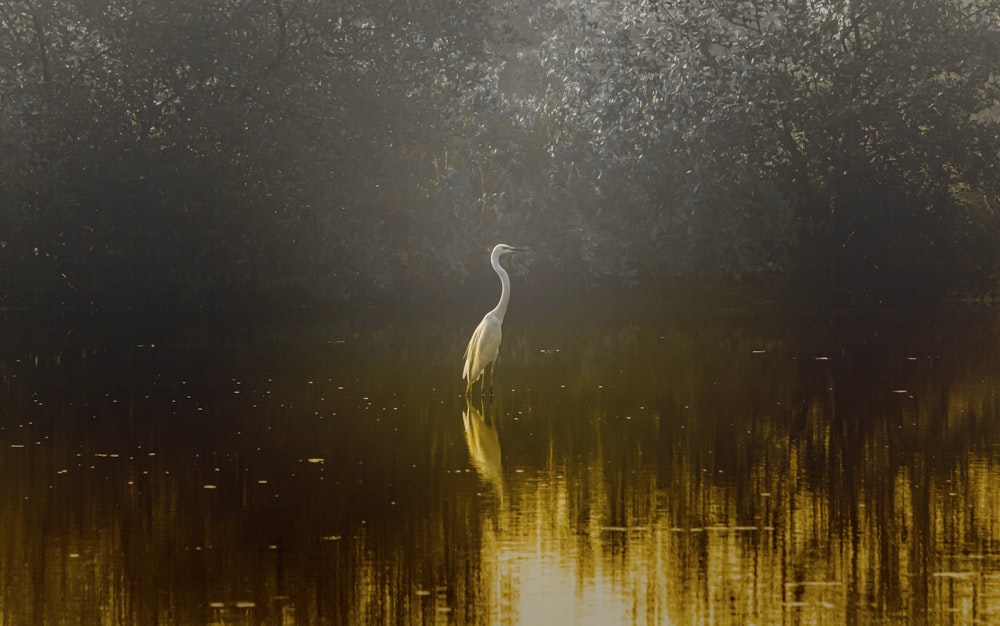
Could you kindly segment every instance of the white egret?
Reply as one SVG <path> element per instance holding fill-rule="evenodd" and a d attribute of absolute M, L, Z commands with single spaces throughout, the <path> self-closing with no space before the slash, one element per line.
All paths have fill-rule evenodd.
<path fill-rule="evenodd" d="M 486 386 L 485 369 L 489 367 L 489 386 L 491 395 L 493 390 L 493 373 L 500 348 L 502 323 L 508 306 L 510 291 L 510 280 L 507 272 L 500 264 L 500 258 L 519 249 L 505 244 L 497 244 L 491 254 L 491 264 L 501 281 L 501 295 L 497 306 L 486 314 L 473 333 L 464 355 L 465 360 L 462 377 L 467 381 L 466 395 L 469 394 L 474 383 L 483 377 L 481 392 L 485 396 Z"/>

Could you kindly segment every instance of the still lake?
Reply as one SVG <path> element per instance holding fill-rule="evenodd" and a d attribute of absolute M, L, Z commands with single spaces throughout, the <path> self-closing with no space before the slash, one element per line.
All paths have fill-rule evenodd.
<path fill-rule="evenodd" d="M 515 301 L 507 318 L 493 399 L 466 401 L 460 376 L 462 351 L 488 302 L 461 315 L 382 315 L 249 321 L 237 313 L 152 321 L 137 316 L 3 315 L 0 338 L 0 624 L 701 624 L 988 623 L 1000 619 L 1000 313 L 987 308 L 863 313 L 636 307 L 531 311 Z"/>

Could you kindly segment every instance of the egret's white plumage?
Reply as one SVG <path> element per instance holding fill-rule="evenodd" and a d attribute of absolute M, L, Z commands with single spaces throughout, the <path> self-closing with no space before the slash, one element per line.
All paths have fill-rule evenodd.
<path fill-rule="evenodd" d="M 490 370 L 490 389 L 492 393 L 492 377 L 501 341 L 503 320 L 508 306 L 510 291 L 510 280 L 507 272 L 500 264 L 501 257 L 518 249 L 504 244 L 497 244 L 491 254 L 491 264 L 501 281 L 501 295 L 497 306 L 486 314 L 473 333 L 464 355 L 465 360 L 462 376 L 467 382 L 467 394 L 471 391 L 472 385 L 483 376 L 488 366 Z M 484 377 L 482 391 L 485 395 L 486 382 Z"/>

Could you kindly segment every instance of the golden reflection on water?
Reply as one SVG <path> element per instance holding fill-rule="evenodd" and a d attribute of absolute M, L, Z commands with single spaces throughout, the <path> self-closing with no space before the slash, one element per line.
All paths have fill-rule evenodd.
<path fill-rule="evenodd" d="M 58 334 L 29 322 L 5 331 L 0 418 L 0 623 L 177 624 L 697 624 L 988 623 L 1000 621 L 1000 363 L 994 349 L 1000 329 L 992 314 L 934 316 L 836 317 L 772 321 L 771 316 L 674 316 L 627 322 L 527 323 L 512 316 L 493 399 L 463 399 L 457 374 L 464 329 L 443 325 L 337 324 L 107 327 L 98 323 Z"/>

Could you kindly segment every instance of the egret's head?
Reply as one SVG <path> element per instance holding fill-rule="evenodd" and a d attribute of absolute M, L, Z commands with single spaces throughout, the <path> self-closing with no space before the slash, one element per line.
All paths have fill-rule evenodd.
<path fill-rule="evenodd" d="M 516 247 L 505 244 L 497 244 L 494 248 L 492 252 L 492 256 L 499 257 L 510 253 L 519 251 L 520 249 Z"/>

